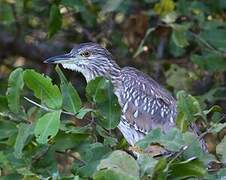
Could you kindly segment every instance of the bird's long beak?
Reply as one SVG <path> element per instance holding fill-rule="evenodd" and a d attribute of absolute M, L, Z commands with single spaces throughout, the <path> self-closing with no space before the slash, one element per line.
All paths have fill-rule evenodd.
<path fill-rule="evenodd" d="M 52 57 L 49 58 L 44 61 L 44 63 L 55 63 L 53 64 L 64 63 L 69 62 L 73 60 L 73 56 L 72 58 L 71 53 L 67 53 L 67 54 L 60 55 Z"/>

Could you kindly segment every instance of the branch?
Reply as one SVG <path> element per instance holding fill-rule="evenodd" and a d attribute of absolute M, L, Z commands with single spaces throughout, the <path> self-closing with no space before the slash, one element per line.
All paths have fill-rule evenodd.
<path fill-rule="evenodd" d="M 24 39 L 17 37 L 16 38 L 11 34 L 7 32 L 1 30 L 0 33 L 0 58 L 4 58 L 8 56 L 17 55 L 23 56 L 27 59 L 36 61 L 36 62 L 40 63 L 45 59 L 52 56 L 62 53 L 62 49 L 71 48 L 73 44 L 65 44 L 54 42 L 50 45 L 47 43 L 43 43 L 35 41 L 36 42 L 26 42 Z"/>
<path fill-rule="evenodd" d="M 51 112 L 56 111 L 45 106 L 41 105 L 34 101 L 26 97 L 23 98 L 32 104 L 46 111 Z M 76 116 L 76 114 L 69 112 L 65 111 L 61 111 L 62 113 L 67 115 Z"/>
<path fill-rule="evenodd" d="M 68 152 L 59 151 L 55 151 L 56 153 L 63 154 L 67 156 L 71 157 L 76 160 L 80 162 L 84 165 L 87 163 L 83 160 Z"/>
<path fill-rule="evenodd" d="M 30 123 L 26 120 L 28 119 L 25 119 L 19 116 L 15 117 L 10 113 L 0 112 L 0 116 L 3 117 L 10 119 L 10 120 L 19 123 L 17 122 L 21 122 Z"/>

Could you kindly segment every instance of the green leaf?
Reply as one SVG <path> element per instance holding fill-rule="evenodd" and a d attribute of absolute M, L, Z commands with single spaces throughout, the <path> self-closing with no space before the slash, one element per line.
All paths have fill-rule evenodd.
<path fill-rule="evenodd" d="M 60 69 L 58 65 L 56 68 L 55 68 L 60 78 L 61 84 L 62 85 L 60 85 L 63 98 L 63 109 L 64 109 L 69 112 L 71 112 L 75 114 L 80 110 L 81 106 L 81 100 L 77 92 L 74 88 L 71 83 L 68 83 L 68 82 L 62 71 Z"/>
<path fill-rule="evenodd" d="M 124 0 L 117 0 L 111 1 L 113 0 L 107 0 L 106 2 L 105 0 L 104 6 L 103 4 L 102 10 L 104 13 L 108 13 L 116 10 L 120 5 L 123 1 Z"/>
<path fill-rule="evenodd" d="M 178 113 L 177 117 L 176 118 L 176 125 L 178 129 L 180 129 L 181 132 L 186 132 L 188 129 L 190 123 L 188 122 L 186 118 L 184 113 Z"/>
<path fill-rule="evenodd" d="M 184 91 L 182 90 L 177 93 L 177 109 L 178 115 L 176 121 L 176 123 L 179 129 L 181 129 L 183 132 L 187 130 L 188 126 L 191 122 L 193 122 L 198 118 L 195 116 L 201 116 L 205 121 L 206 119 L 206 117 L 202 110 L 200 105 L 196 98 L 188 94 Z M 188 122 L 185 122 L 186 121 Z"/>
<path fill-rule="evenodd" d="M 90 126 L 88 123 L 88 125 L 80 127 L 75 127 L 75 124 L 71 122 L 63 122 L 62 124 L 61 122 L 60 129 L 66 133 L 81 134 L 86 134 L 90 131 L 92 130 L 91 124 Z"/>
<path fill-rule="evenodd" d="M 201 31 L 200 35 L 206 42 L 220 50 L 225 51 L 226 43 L 226 35 L 225 37 L 226 32 L 225 28 L 211 28 L 211 29 L 203 31 Z"/>
<path fill-rule="evenodd" d="M 182 133 L 179 129 L 175 128 L 172 128 L 167 131 L 169 132 L 163 133 L 160 128 L 159 128 L 151 130 L 143 139 L 142 139 L 135 144 L 144 150 L 151 144 L 155 144 L 157 143 L 162 145 L 165 149 L 176 152 L 180 150 L 183 146 L 188 145 L 191 147 L 185 151 L 184 154 L 187 158 L 193 157 L 195 154 L 197 157 L 201 157 L 203 155 L 202 152 L 201 148 L 196 136 L 192 133 L 190 132 Z"/>
<path fill-rule="evenodd" d="M 22 68 L 18 68 L 11 73 L 9 77 L 8 84 L 7 95 L 8 105 L 11 111 L 15 113 L 18 113 L 20 109 L 20 95 L 24 85 L 23 78 L 23 70 Z"/>
<path fill-rule="evenodd" d="M 147 148 L 150 144 L 154 143 L 158 143 L 162 145 L 167 149 L 172 151 L 176 151 L 180 149 L 185 143 L 183 139 L 182 133 L 177 129 L 175 128 L 170 129 L 166 134 L 162 133 L 160 128 L 156 128 L 158 129 L 153 129 L 153 130 L 149 132 L 149 134 L 145 136 L 142 140 L 139 141 L 135 144 L 137 145 L 143 149 Z"/>
<path fill-rule="evenodd" d="M 225 152 L 226 146 L 226 135 L 221 142 L 219 142 L 221 143 L 217 145 L 216 150 L 217 154 L 220 154 L 221 156 L 222 162 L 225 163 L 226 163 L 226 150 Z"/>
<path fill-rule="evenodd" d="M 37 142 L 41 144 L 45 144 L 47 143 L 49 139 L 53 138 L 57 133 L 59 129 L 60 125 L 60 117 L 61 111 L 53 111 L 55 112 L 50 112 L 45 114 L 45 115 L 38 119 L 37 123 L 35 127 L 35 134 Z"/>
<path fill-rule="evenodd" d="M 154 169 L 156 165 L 158 162 L 159 161 L 153 158 L 149 155 L 145 154 L 141 154 L 138 156 L 138 160 L 137 160 L 139 164 L 140 168 L 140 173 L 141 177 L 147 176 L 147 174 L 150 178 L 150 174 L 151 176 L 154 172 Z"/>
<path fill-rule="evenodd" d="M 193 63 L 198 65 L 201 68 L 205 70 L 208 70 L 214 72 L 221 71 L 225 71 L 226 67 L 226 63 L 225 59 L 221 56 L 216 54 L 206 53 L 203 55 L 195 55 L 195 54 L 191 56 L 191 59 Z"/>
<path fill-rule="evenodd" d="M 27 142 L 27 141 L 29 137 L 29 136 L 33 134 L 34 128 L 33 124 L 26 124 L 22 123 L 18 125 L 18 133 L 14 147 L 14 153 L 16 158 L 22 158 L 22 151 Z"/>
<path fill-rule="evenodd" d="M 5 25 L 9 25 L 13 23 L 14 21 L 15 23 L 15 18 L 13 14 L 13 11 L 10 5 L 10 4 L 2 2 L 1 1 L 0 12 L 0 20 L 1 24 Z"/>
<path fill-rule="evenodd" d="M 129 179 L 133 180 L 139 179 L 139 168 L 137 164 L 135 159 L 131 158 L 133 157 L 123 151 L 117 150 L 113 152 L 105 159 L 101 160 L 101 161 L 97 168 L 97 171 L 94 176 L 94 179 L 100 179 L 109 177 L 113 177 L 113 179 Z"/>
<path fill-rule="evenodd" d="M 165 72 L 165 74 L 167 78 L 167 84 L 168 84 L 173 87 L 174 87 L 175 90 L 181 90 L 181 89 L 189 91 L 191 88 L 193 82 L 197 79 L 198 79 L 197 75 L 193 72 L 189 70 L 175 64 L 172 64 L 169 69 Z M 181 78 L 178 78 L 179 77 Z"/>
<path fill-rule="evenodd" d="M 121 109 L 116 96 L 113 91 L 113 86 L 110 81 L 105 79 L 102 77 L 98 77 L 94 80 L 91 80 L 88 84 L 86 88 L 86 90 L 88 98 L 92 100 L 96 104 L 100 114 L 103 118 L 98 118 L 98 122 L 104 127 L 108 129 L 112 129 L 116 127 L 119 123 L 121 114 Z"/>
<path fill-rule="evenodd" d="M 55 143 L 52 145 L 52 149 L 56 150 L 57 151 L 64 151 L 68 149 L 79 148 L 82 146 L 82 143 L 86 143 L 89 142 L 90 144 L 89 138 L 89 134 L 73 132 L 67 132 L 59 131 L 55 137 L 54 140 Z"/>
<path fill-rule="evenodd" d="M 86 10 L 86 8 L 84 4 L 84 1 L 80 1 L 70 0 L 61 0 L 61 2 L 60 3 L 65 6 L 72 8 L 75 12 L 81 12 L 85 10 Z"/>
<path fill-rule="evenodd" d="M 189 43 L 188 43 L 186 34 L 188 30 L 189 26 L 190 25 L 182 25 L 174 24 L 173 26 L 172 24 L 173 30 L 172 35 L 172 39 L 173 41 L 178 47 L 183 48 L 189 45 Z"/>
<path fill-rule="evenodd" d="M 5 112 L 9 110 L 8 108 L 8 104 L 7 97 L 5 96 L 0 96 L 0 112 Z"/>
<path fill-rule="evenodd" d="M 98 143 L 95 143 L 91 144 L 86 144 L 82 146 L 80 146 L 78 151 L 82 160 L 86 162 L 85 165 L 79 168 L 78 171 L 79 174 L 85 177 L 92 177 L 96 170 L 98 165 L 99 165 L 101 159 L 103 159 L 106 155 L 106 154 L 110 152 L 111 149 L 109 147 L 102 145 L 104 144 Z"/>
<path fill-rule="evenodd" d="M 49 24 L 48 31 L 48 35 L 50 38 L 61 28 L 62 22 L 62 15 L 61 15 L 59 7 L 57 5 L 53 4 L 50 9 Z"/>
<path fill-rule="evenodd" d="M 104 137 L 104 145 L 115 146 L 117 145 L 118 141 L 117 139 L 111 136 L 109 136 L 109 134 L 107 130 L 98 125 L 96 126 L 96 130 L 101 137 Z"/>
<path fill-rule="evenodd" d="M 45 77 L 42 75 L 38 73 L 33 70 L 26 70 L 25 72 L 24 70 L 24 75 L 23 75 L 26 86 L 31 89 L 34 93 L 35 97 L 36 97 L 42 100 L 44 104 L 46 104 L 49 108 L 56 109 L 60 109 L 62 105 L 62 97 L 59 88 L 55 85 L 53 85 L 50 78 L 49 77 Z"/>
<path fill-rule="evenodd" d="M 2 140 L 6 138 L 8 138 L 12 136 L 17 133 L 17 131 L 16 124 L 12 122 L 8 121 L 4 121 L 0 120 L 0 140 Z"/>
<path fill-rule="evenodd" d="M 195 178 L 193 177 L 199 178 L 204 176 L 206 172 L 206 168 L 204 166 L 202 162 L 195 158 L 190 158 L 190 159 L 176 163 L 172 164 L 172 166 L 170 168 L 171 172 L 170 174 L 170 178 L 177 180 L 178 179 L 193 178 Z"/>
<path fill-rule="evenodd" d="M 167 174 L 167 170 L 166 172 L 167 168 L 167 162 L 166 158 L 161 158 L 156 164 L 154 168 L 153 179 L 160 180 L 166 180 Z"/>

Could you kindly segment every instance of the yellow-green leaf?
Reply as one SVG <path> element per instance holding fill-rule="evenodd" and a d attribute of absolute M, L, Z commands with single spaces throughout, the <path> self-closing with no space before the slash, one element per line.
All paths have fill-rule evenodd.
<path fill-rule="evenodd" d="M 164 16 L 169 13 L 173 11 L 175 7 L 175 4 L 173 0 L 161 0 L 159 3 L 155 4 L 154 9 L 155 12 L 159 15 Z"/>

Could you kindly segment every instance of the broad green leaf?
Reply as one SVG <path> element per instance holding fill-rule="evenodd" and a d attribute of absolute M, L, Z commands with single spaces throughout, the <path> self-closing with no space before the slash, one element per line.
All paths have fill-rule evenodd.
<path fill-rule="evenodd" d="M 23 78 L 24 76 L 24 81 L 27 87 L 31 89 L 34 93 L 35 97 L 36 97 L 42 100 L 44 104 L 46 104 L 49 108 L 56 109 L 60 109 L 62 105 L 62 97 L 59 88 L 55 85 L 53 85 L 51 80 L 50 78 L 46 76 L 46 77 L 38 73 L 33 70 L 25 70 L 24 73 Z"/>
<path fill-rule="evenodd" d="M 8 121 L 4 121 L 0 120 L 0 140 L 11 137 L 12 136 L 17 133 L 17 131 L 16 124 L 12 122 Z"/>
<path fill-rule="evenodd" d="M 73 10 L 77 12 L 81 12 L 87 9 L 84 8 L 86 8 L 84 2 L 85 1 L 81 1 L 69 0 L 61 0 L 61 2 L 60 3 L 65 6 L 72 8 Z"/>
<path fill-rule="evenodd" d="M 161 129 L 159 128 L 155 129 L 153 129 L 153 130 L 149 132 L 149 134 L 145 136 L 142 140 L 139 141 L 135 144 L 137 145 L 143 149 L 147 148 L 150 144 L 154 143 L 158 143 L 162 145 L 168 150 L 174 151 L 178 151 L 182 146 L 186 144 L 187 143 L 183 140 L 183 136 L 182 134 L 178 129 L 174 128 L 172 128 L 166 133 L 161 132 Z"/>
<path fill-rule="evenodd" d="M 20 109 L 20 95 L 24 85 L 23 78 L 23 70 L 22 68 L 18 68 L 11 73 L 9 77 L 8 84 L 7 95 L 8 105 L 11 111 L 15 113 L 18 113 Z"/>
<path fill-rule="evenodd" d="M 186 132 L 184 133 L 183 134 L 183 140 L 187 143 L 185 144 L 190 146 L 189 147 L 183 154 L 183 158 L 185 159 L 189 159 L 193 157 L 196 157 L 206 165 L 204 166 L 208 166 L 208 165 L 211 161 L 215 161 L 216 159 L 213 155 L 206 152 L 202 149 L 201 148 L 201 143 L 198 139 L 198 138 L 194 133 L 190 132 Z"/>
<path fill-rule="evenodd" d="M 98 165 L 99 165 L 101 159 L 102 159 L 105 157 L 107 153 L 109 153 L 111 149 L 109 147 L 102 145 L 104 144 L 98 143 L 92 143 L 94 144 L 89 144 L 81 145 L 78 150 L 79 153 L 82 160 L 86 162 L 84 166 L 83 166 L 78 169 L 79 174 L 85 177 L 92 177 L 96 170 Z"/>
<path fill-rule="evenodd" d="M 0 96 L 0 112 L 5 112 L 9 111 L 8 107 L 8 103 L 7 98 L 6 96 Z"/>
<path fill-rule="evenodd" d="M 177 180 L 177 179 L 192 178 L 197 177 L 195 178 L 200 178 L 204 176 L 206 172 L 206 168 L 205 168 L 203 163 L 199 160 L 195 158 L 190 158 L 190 159 L 176 163 L 172 164 L 172 166 L 170 168 L 171 173 L 170 174 L 170 178 Z"/>
<path fill-rule="evenodd" d="M 200 34 L 201 38 L 202 38 L 207 42 L 214 47 L 215 47 L 220 50 L 225 51 L 226 43 L 226 35 L 225 37 L 226 32 L 225 28 L 217 28 L 215 29 L 211 28 L 211 29 L 203 31 L 202 30 Z"/>
<path fill-rule="evenodd" d="M 187 69 L 182 67 L 175 64 L 172 64 L 169 69 L 165 72 L 165 74 L 167 78 L 167 84 L 173 87 L 177 91 L 182 89 L 187 91 L 191 90 L 192 83 L 196 80 L 198 79 L 197 75 L 193 72 Z M 178 78 L 179 77 L 181 78 Z"/>
<path fill-rule="evenodd" d="M 171 54 L 176 58 L 181 57 L 186 53 L 186 49 L 184 48 L 180 48 L 182 47 L 177 46 L 172 38 L 172 36 L 171 36 L 169 44 L 169 50 L 170 54 Z"/>
<path fill-rule="evenodd" d="M 180 150 L 184 145 L 188 145 L 193 144 L 189 147 L 192 149 L 195 148 L 196 152 L 196 153 L 200 153 L 195 155 L 199 156 L 203 155 L 201 153 L 200 151 L 202 151 L 197 139 L 197 137 L 195 137 L 195 135 L 190 132 L 182 133 L 179 129 L 175 128 L 172 128 L 167 131 L 169 132 L 163 133 L 160 128 L 156 128 L 158 129 L 154 129 L 147 134 L 144 138 L 135 144 L 145 150 L 150 144 L 153 144 L 158 143 L 168 150 L 173 151 L 175 152 Z M 186 150 L 186 153 L 185 153 L 188 159 L 189 157 L 193 155 L 194 157 L 194 152 L 189 150 Z"/>
<path fill-rule="evenodd" d="M 141 140 L 136 143 L 136 145 L 137 145 L 142 148 L 145 149 L 147 146 L 148 148 L 148 145 L 152 143 L 157 142 L 159 141 L 162 135 L 161 130 L 160 128 L 157 128 L 152 130 L 147 134 L 149 135 L 147 135 Z"/>
<path fill-rule="evenodd" d="M 66 133 L 81 134 L 87 134 L 90 130 L 91 132 L 92 128 L 90 124 L 89 124 L 85 126 L 80 127 L 76 127 L 74 123 L 68 122 L 62 122 L 60 126 L 60 129 Z"/>
<path fill-rule="evenodd" d="M 12 8 L 11 8 L 10 4 L 2 2 L 1 1 L 0 12 L 0 22 L 5 25 L 9 25 L 14 22 L 15 22 L 15 19 Z"/>
<path fill-rule="evenodd" d="M 105 79 L 101 77 L 97 77 L 96 79 L 89 82 L 86 88 L 87 95 L 89 99 L 90 99 L 96 104 L 102 118 L 98 118 L 98 122 L 104 127 L 108 129 L 112 129 L 116 127 L 119 124 L 121 112 L 121 109 L 116 96 L 113 91 L 113 86 L 110 81 Z"/>
<path fill-rule="evenodd" d="M 61 15 L 59 7 L 57 5 L 53 4 L 50 9 L 49 22 L 48 32 L 48 36 L 51 38 L 56 32 L 60 30 L 62 23 L 62 15 Z"/>
<path fill-rule="evenodd" d="M 55 112 L 50 112 L 45 114 L 45 115 L 38 119 L 38 120 L 35 127 L 35 134 L 37 142 L 41 144 L 45 144 L 47 143 L 49 139 L 53 138 L 57 133 L 59 129 L 60 125 L 60 117 L 61 111 L 53 111 Z"/>
<path fill-rule="evenodd" d="M 154 172 L 152 176 L 153 179 L 160 180 L 166 180 L 167 174 L 168 173 L 167 170 L 167 162 L 166 158 L 161 158 L 156 164 L 154 168 Z"/>
<path fill-rule="evenodd" d="M 62 71 L 60 69 L 58 65 L 56 68 L 55 68 L 60 78 L 61 84 L 62 85 L 60 85 L 63 98 L 63 109 L 64 109 L 69 112 L 71 112 L 75 114 L 80 110 L 81 106 L 81 100 L 77 92 L 74 88 L 71 83 L 68 83 L 68 82 Z"/>
<path fill-rule="evenodd" d="M 201 68 L 205 70 L 208 70 L 214 72 L 221 71 L 225 71 L 226 67 L 226 63 L 225 59 L 221 56 L 216 54 L 206 53 L 202 55 L 197 55 L 195 54 L 191 56 L 191 59 L 193 63 L 198 65 Z"/>
<path fill-rule="evenodd" d="M 223 163 L 226 163 L 226 135 L 221 142 L 220 141 L 220 145 L 219 143 L 216 148 L 216 152 L 222 156 L 221 158 Z"/>
<path fill-rule="evenodd" d="M 111 12 L 116 10 L 120 5 L 123 1 L 124 0 L 117 0 L 111 1 L 113 0 L 109 0 L 105 1 L 105 2 L 102 8 L 102 11 L 105 13 Z"/>
<path fill-rule="evenodd" d="M 190 25 L 182 25 L 174 24 L 173 26 L 172 24 L 173 30 L 172 35 L 172 39 L 173 41 L 178 47 L 183 48 L 189 45 L 186 34 L 188 30 L 189 26 Z"/>
<path fill-rule="evenodd" d="M 184 91 L 179 91 L 177 94 L 177 107 L 178 115 L 176 121 L 178 123 L 176 123 L 179 129 L 183 130 L 183 133 L 188 128 L 188 124 L 195 121 L 198 118 L 195 116 L 200 116 L 205 120 L 206 120 L 206 116 L 205 116 L 197 99 L 192 96 L 188 94 Z M 185 122 L 186 121 L 188 122 Z"/>
<path fill-rule="evenodd" d="M 154 170 L 155 166 L 158 162 L 159 161 L 153 158 L 149 155 L 145 154 L 141 154 L 139 155 L 137 160 L 140 167 L 140 176 L 144 178 L 146 177 L 150 177 L 154 172 Z"/>
<path fill-rule="evenodd" d="M 179 113 L 177 116 L 176 121 L 176 125 L 178 129 L 180 129 L 181 132 L 186 132 L 188 129 L 190 122 L 189 124 L 189 120 L 188 122 L 187 120 L 184 113 Z"/>
<path fill-rule="evenodd" d="M 16 158 L 22 158 L 23 153 L 22 152 L 23 149 L 26 144 L 29 137 L 31 135 L 35 132 L 33 132 L 34 130 L 34 125 L 32 124 L 26 124 L 22 123 L 18 125 L 18 133 L 14 147 L 14 153 Z"/>
<path fill-rule="evenodd" d="M 17 169 L 17 172 L 22 175 L 24 176 L 23 179 L 24 180 L 38 180 L 42 179 L 41 176 L 38 175 L 34 173 L 29 169 L 31 167 L 24 167 Z"/>
<path fill-rule="evenodd" d="M 106 178 L 112 175 L 113 179 L 125 179 L 138 180 L 139 178 L 139 168 L 135 159 L 124 151 L 116 150 L 117 151 L 113 151 L 106 159 L 101 160 L 101 161 L 97 168 L 97 171 L 94 176 L 94 179 L 99 179 L 104 177 Z"/>
<path fill-rule="evenodd" d="M 71 132 L 67 132 L 59 131 L 55 137 L 54 140 L 55 142 L 53 146 L 52 144 L 52 149 L 54 149 L 56 151 L 64 151 L 66 150 L 76 148 L 74 147 L 80 148 L 81 145 L 82 147 L 82 143 L 92 143 L 89 140 L 89 134 L 81 133 Z"/>
<path fill-rule="evenodd" d="M 118 141 L 118 140 L 110 135 L 109 134 L 107 130 L 98 125 L 97 124 L 96 129 L 97 131 L 100 136 L 104 138 L 104 145 L 114 146 L 117 145 Z"/>

